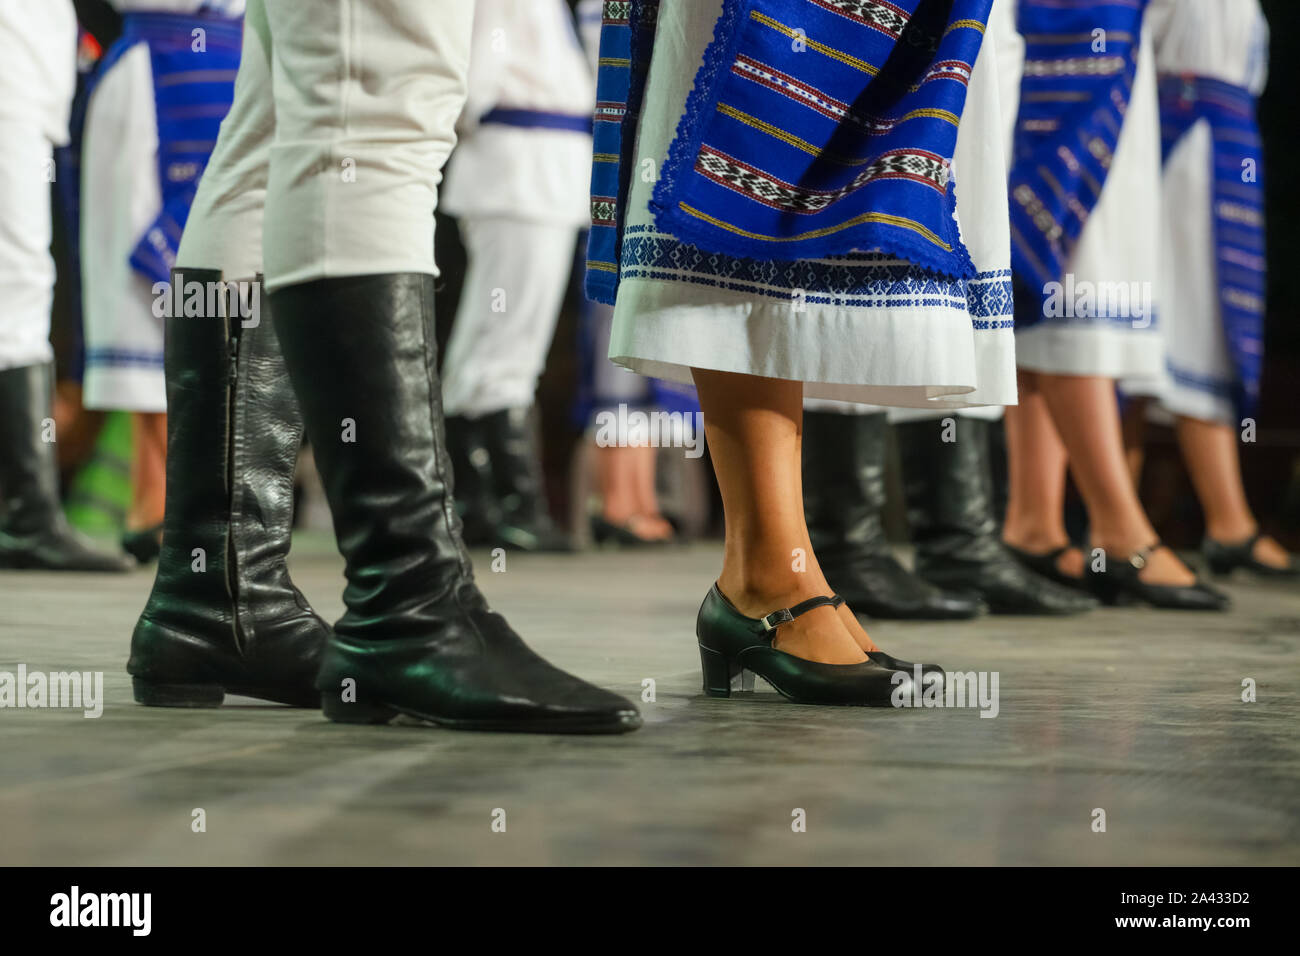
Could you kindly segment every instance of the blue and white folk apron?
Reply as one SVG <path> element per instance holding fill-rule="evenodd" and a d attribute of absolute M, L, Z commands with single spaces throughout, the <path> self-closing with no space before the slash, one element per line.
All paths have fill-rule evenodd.
<path fill-rule="evenodd" d="M 1006 118 L 1015 122 L 1009 186 L 1013 268 L 1016 290 L 1016 356 L 1020 367 L 1044 373 L 1158 380 L 1163 370 L 1165 355 L 1157 308 L 1160 142 L 1153 40 L 1143 26 L 1146 0 L 1079 2 L 1063 5 L 1055 0 L 1016 0 L 1016 26 L 1025 41 L 1018 103 Z"/>
<path fill-rule="evenodd" d="M 214 147 L 221 122 L 229 109 L 240 59 L 242 17 L 129 11 L 123 18 L 123 33 L 105 56 L 90 91 L 82 157 L 81 248 L 86 344 L 84 402 L 90 408 L 161 412 L 167 409 L 163 365 L 163 318 L 155 308 L 155 284 L 167 282 L 198 183 Z"/>
<path fill-rule="evenodd" d="M 730 0 L 664 0 L 657 6 L 657 30 L 642 29 L 641 3 L 608 3 L 597 108 L 588 291 L 593 298 L 617 301 L 609 358 L 632 370 L 677 382 L 690 382 L 692 366 L 803 382 L 806 397 L 927 408 L 1016 402 L 1005 178 L 996 60 L 987 37 L 973 67 L 951 58 L 921 66 L 920 95 L 949 95 L 951 109 L 908 103 L 863 121 L 844 102 L 789 74 L 798 70 L 870 70 L 863 48 L 846 54 L 844 22 L 859 25 L 860 5 L 849 3 L 740 3 Z M 737 180 L 713 167 L 713 142 L 730 157 L 747 148 L 791 166 L 810 162 L 822 173 L 851 180 L 836 190 L 780 192 L 772 202 L 816 202 L 784 221 L 755 206 L 736 206 L 721 188 L 751 201 L 775 181 L 773 175 Z M 874 132 L 955 130 L 961 113 L 950 170 L 944 160 L 945 190 L 923 174 L 884 161 L 831 170 L 847 148 L 871 155 Z M 762 56 L 705 49 L 724 15 L 736 31 L 767 45 Z M 692 90 L 711 56 L 721 98 L 715 116 Z M 805 53 L 778 69 L 788 44 L 787 21 L 809 24 Z M 680 151 L 688 127 L 704 133 L 694 181 Z M 935 195 L 905 222 L 891 212 L 890 197 Z M 980 39 L 983 20 L 950 24 L 944 36 Z M 844 125 L 834 149 L 820 150 L 809 137 L 830 135 Z M 793 246 L 771 236 L 787 227 L 800 236 Z M 686 229 L 672 207 L 710 228 Z M 907 26 L 874 22 L 867 30 L 904 32 Z M 835 237 L 842 251 L 823 251 L 818 236 Z M 770 110 L 799 136 L 757 115 Z M 855 207 L 822 201 L 852 194 Z M 731 121 L 759 134 L 721 131 Z M 674 174 L 672 180 L 645 174 L 649 167 Z M 885 150 L 906 151 L 905 137 Z M 825 74 L 831 85 L 849 73 Z M 785 174 L 783 183 L 811 181 Z M 807 247 L 807 258 L 788 258 Z M 919 252 L 925 242 L 938 252 Z"/>
<path fill-rule="evenodd" d="M 1168 352 L 1165 378 L 1156 388 L 1145 382 L 1125 383 L 1126 392 L 1159 396 L 1164 412 L 1234 425 L 1255 414 L 1260 385 L 1266 289 L 1266 256 L 1262 146 L 1255 113 L 1256 101 L 1252 90 L 1219 80 L 1191 75 L 1164 75 L 1160 82 L 1162 132 L 1164 145 L 1162 271 L 1159 299 Z"/>

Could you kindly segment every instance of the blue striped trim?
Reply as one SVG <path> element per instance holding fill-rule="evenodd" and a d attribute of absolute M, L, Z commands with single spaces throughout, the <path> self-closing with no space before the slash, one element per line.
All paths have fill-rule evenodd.
<path fill-rule="evenodd" d="M 153 368 L 162 369 L 164 365 L 164 354 L 159 352 L 112 348 L 103 348 L 87 349 L 85 359 L 87 367 L 120 367 Z"/>
<path fill-rule="evenodd" d="M 484 114 L 480 120 L 481 124 L 496 124 L 527 128 L 556 130 L 587 134 L 592 134 L 593 120 L 590 116 L 569 114 L 547 111 L 496 107 Z"/>

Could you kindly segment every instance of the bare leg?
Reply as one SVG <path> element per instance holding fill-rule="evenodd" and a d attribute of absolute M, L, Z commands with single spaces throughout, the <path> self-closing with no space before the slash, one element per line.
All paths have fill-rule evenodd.
<path fill-rule="evenodd" d="M 1145 398 L 1137 398 L 1130 401 L 1122 417 L 1122 430 L 1126 461 L 1134 486 L 1139 487 L 1145 458 L 1146 416 L 1149 400 Z"/>
<path fill-rule="evenodd" d="M 1235 430 L 1230 425 L 1180 416 L 1177 421 L 1177 432 L 1184 459 L 1205 515 L 1207 536 L 1220 543 L 1231 544 L 1244 541 L 1258 532 L 1258 525 L 1247 501 L 1241 477 L 1239 451 Z M 1255 559 L 1278 568 L 1288 565 L 1289 554 L 1272 538 L 1261 538 L 1254 546 Z"/>
<path fill-rule="evenodd" d="M 1090 376 L 1040 375 L 1040 387 L 1068 451 L 1070 468 L 1088 509 L 1093 546 L 1103 549 L 1111 558 L 1126 558 L 1159 539 L 1139 500 L 1125 459 L 1118 406 L 1112 379 Z M 1196 582 L 1195 576 L 1168 548 L 1154 552 L 1140 576 L 1146 583 L 1186 587 Z"/>
<path fill-rule="evenodd" d="M 674 533 L 673 527 L 663 516 L 660 511 L 656 487 L 656 468 L 658 451 L 647 446 L 635 459 L 636 496 L 641 533 L 649 537 L 660 540 L 671 538 Z"/>
<path fill-rule="evenodd" d="M 802 428 L 802 383 L 707 370 L 693 369 L 705 422 L 706 435 L 723 501 L 725 520 L 725 551 L 718 586 L 741 612 L 754 617 L 831 592 L 812 551 L 803 511 L 801 450 Z M 806 614 L 778 630 L 778 649 L 802 658 L 836 664 L 854 664 L 866 660 L 860 640 L 849 627 L 861 629 L 849 609 L 822 607 Z"/>
<path fill-rule="evenodd" d="M 1064 521 L 1064 496 L 1067 467 L 1067 453 L 1039 385 L 1039 373 L 1020 369 L 1018 373 L 1020 404 L 1006 408 L 1005 428 L 1008 449 L 1009 479 L 1008 508 L 1003 530 L 1003 539 L 1012 546 L 1034 554 L 1043 554 L 1068 545 L 1069 540 Z M 1063 574 L 1082 577 L 1084 556 L 1077 548 L 1071 548 L 1060 556 L 1056 565 Z"/>
<path fill-rule="evenodd" d="M 659 514 L 654 492 L 655 449 L 650 446 L 611 446 L 596 449 L 599 479 L 601 488 L 603 518 L 613 524 L 627 526 L 635 534 L 647 540 L 663 540 L 672 536 L 672 526 Z M 649 488 L 648 502 L 646 487 L 647 483 Z"/>
<path fill-rule="evenodd" d="M 164 514 L 167 434 L 165 413 L 133 413 L 132 418 L 134 448 L 131 473 L 132 489 L 132 502 L 126 517 L 126 527 L 130 530 L 143 530 L 161 523 Z"/>

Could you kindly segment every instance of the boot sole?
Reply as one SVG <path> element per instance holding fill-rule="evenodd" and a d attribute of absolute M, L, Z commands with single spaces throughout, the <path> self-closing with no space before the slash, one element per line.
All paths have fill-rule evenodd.
<path fill-rule="evenodd" d="M 345 724 L 364 725 L 385 725 L 400 715 L 431 723 L 447 729 L 494 732 L 565 734 L 619 734 L 634 731 L 643 724 L 639 714 L 631 713 L 611 718 L 597 718 L 586 716 L 518 719 L 514 720 L 483 720 L 451 718 L 420 712 L 413 709 L 380 703 L 343 702 L 335 692 L 321 695 L 320 704 L 324 716 L 331 721 Z"/>
<path fill-rule="evenodd" d="M 301 708 L 314 708 L 318 704 L 314 697 L 299 696 L 272 688 L 257 688 L 207 684 L 162 683 L 133 678 L 132 682 L 134 698 L 137 703 L 147 706 L 197 709 L 221 707 L 227 694 L 254 698 Z"/>

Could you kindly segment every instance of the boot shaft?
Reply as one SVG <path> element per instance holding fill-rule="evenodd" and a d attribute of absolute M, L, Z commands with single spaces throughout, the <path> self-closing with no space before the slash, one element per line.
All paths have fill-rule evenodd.
<path fill-rule="evenodd" d="M 432 318 L 433 278 L 424 274 L 393 274 L 324 279 L 287 287 L 269 296 L 285 364 L 301 404 L 305 424 L 332 513 L 338 547 L 346 561 L 345 616 L 335 627 L 340 636 L 372 633 L 375 621 L 393 622 L 385 637 L 427 634 L 463 586 L 476 593 L 452 498 L 452 475 L 447 453 Z"/>
<path fill-rule="evenodd" d="M 951 421 L 938 419 L 905 423 L 897 426 L 904 490 L 912 539 L 919 549 L 962 550 L 973 558 L 979 549 L 995 546 L 997 523 L 992 511 L 991 482 L 988 454 L 988 421 L 962 416 L 953 416 Z"/>
<path fill-rule="evenodd" d="M 0 370 L 0 495 L 4 503 L 0 506 L 0 528 L 17 535 L 40 529 L 61 520 L 62 512 L 58 481 L 58 470 L 52 409 L 53 395 L 53 363 Z"/>
<path fill-rule="evenodd" d="M 885 460 L 889 425 L 882 413 L 864 415 L 804 411 L 802 453 L 804 508 L 813 548 L 821 557 L 832 558 L 837 550 L 850 551 L 875 550 L 886 546 L 881 513 L 885 503 Z"/>

